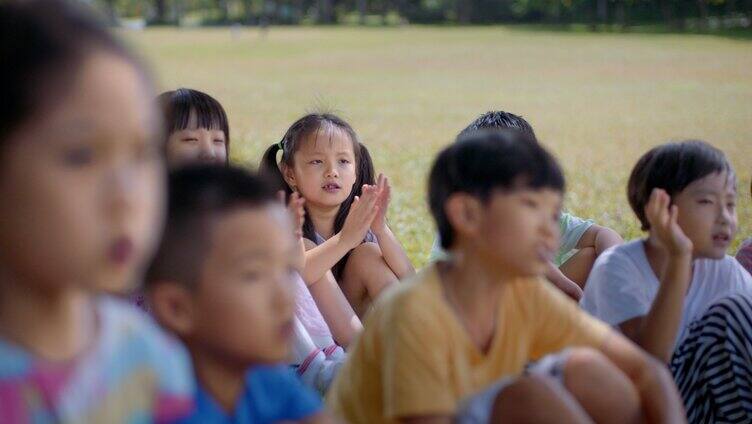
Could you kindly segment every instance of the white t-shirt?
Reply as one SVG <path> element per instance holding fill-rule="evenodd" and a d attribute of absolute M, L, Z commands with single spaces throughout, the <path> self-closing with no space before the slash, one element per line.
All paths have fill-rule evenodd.
<path fill-rule="evenodd" d="M 605 251 L 597 260 L 588 278 L 580 305 L 589 313 L 611 325 L 616 326 L 629 320 L 647 314 L 657 294 L 660 282 L 650 266 L 645 253 L 644 240 L 635 240 Z M 684 304 L 684 309 L 675 344 L 682 340 L 690 323 L 697 319 L 714 303 L 730 294 L 739 293 L 752 294 L 752 276 L 732 257 L 726 256 L 720 260 L 704 259 L 694 259 L 692 279 Z"/>

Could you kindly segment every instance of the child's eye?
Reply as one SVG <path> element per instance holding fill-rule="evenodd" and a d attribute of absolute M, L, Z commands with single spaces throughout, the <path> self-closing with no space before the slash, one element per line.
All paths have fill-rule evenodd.
<path fill-rule="evenodd" d="M 224 145 L 225 143 L 223 139 L 215 139 L 212 141 L 216 144 L 220 144 Z"/>
<path fill-rule="evenodd" d="M 350 162 L 350 160 L 346 159 L 340 159 L 340 163 L 343 164 L 349 164 Z"/>
<path fill-rule="evenodd" d="M 180 141 L 186 142 L 190 142 L 190 143 L 199 141 L 198 140 L 198 139 L 194 137 L 187 137 L 189 138 L 184 138 Z"/>
<path fill-rule="evenodd" d="M 323 162 L 321 160 L 315 159 L 317 160 L 313 160 L 308 163 L 311 164 L 315 164 L 313 165 L 320 164 Z"/>
<path fill-rule="evenodd" d="M 63 155 L 63 159 L 67 165 L 78 167 L 88 165 L 92 163 L 94 159 L 94 149 L 87 147 L 80 147 L 67 150 Z"/>
<path fill-rule="evenodd" d="M 732 210 L 735 209 L 736 205 L 736 203 L 734 202 L 730 202 L 727 204 L 727 208 Z"/>
<path fill-rule="evenodd" d="M 713 201 L 709 199 L 702 199 L 698 201 L 699 204 L 706 205 L 712 205 L 713 203 Z"/>
<path fill-rule="evenodd" d="M 533 208 L 538 208 L 539 204 L 537 201 L 531 198 L 523 198 L 522 201 L 525 206 Z"/>

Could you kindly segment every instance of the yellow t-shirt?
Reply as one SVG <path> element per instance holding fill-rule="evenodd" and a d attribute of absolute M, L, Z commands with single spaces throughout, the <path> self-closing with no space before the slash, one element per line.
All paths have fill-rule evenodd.
<path fill-rule="evenodd" d="M 335 380 L 327 398 L 327 405 L 336 415 L 350 423 L 392 423 L 399 417 L 422 415 L 454 415 L 460 400 L 485 388 L 503 377 L 520 373 L 528 362 L 571 346 L 587 346 L 599 348 L 610 330 L 608 326 L 582 312 L 578 306 L 545 281 L 538 279 L 522 279 L 506 283 L 501 295 L 496 331 L 488 351 L 484 355 L 475 345 L 446 300 L 436 266 L 429 266 L 413 278 L 385 295 L 367 317 L 364 329 Z"/>

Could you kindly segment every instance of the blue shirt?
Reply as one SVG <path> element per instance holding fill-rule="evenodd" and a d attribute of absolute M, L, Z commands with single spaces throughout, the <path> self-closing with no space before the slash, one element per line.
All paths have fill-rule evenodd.
<path fill-rule="evenodd" d="M 292 370 L 285 366 L 257 366 L 248 371 L 244 391 L 233 411 L 232 415 L 228 415 L 210 395 L 199 386 L 195 401 L 196 409 L 191 417 L 180 422 L 184 424 L 201 423 L 243 424 L 250 423 L 256 424 L 273 423 L 285 420 L 301 420 L 312 416 L 321 411 L 323 407 L 319 396 L 311 390 L 305 387 Z"/>

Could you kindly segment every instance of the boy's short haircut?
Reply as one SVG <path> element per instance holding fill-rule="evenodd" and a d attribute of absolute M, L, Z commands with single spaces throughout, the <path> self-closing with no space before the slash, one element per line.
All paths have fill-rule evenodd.
<path fill-rule="evenodd" d="M 449 249 L 454 242 L 454 232 L 446 216 L 445 203 L 452 194 L 460 192 L 479 197 L 484 203 L 496 190 L 535 189 L 550 188 L 563 193 L 565 186 L 565 180 L 561 169 L 555 159 L 528 134 L 513 130 L 481 130 L 472 132 L 463 132 L 456 141 L 439 153 L 431 169 L 428 188 L 430 209 L 437 225 L 443 249 Z"/>
<path fill-rule="evenodd" d="M 487 129 L 496 129 L 500 130 L 507 129 L 514 129 L 527 134 L 533 139 L 537 139 L 532 127 L 523 117 L 504 111 L 488 111 L 480 116 L 475 120 L 460 133 L 460 136 L 473 131 Z"/>
<path fill-rule="evenodd" d="M 695 140 L 688 140 L 679 142 L 668 143 L 655 147 L 643 155 L 632 170 L 627 187 L 627 195 L 631 207 L 641 223 L 642 230 L 647 231 L 650 227 L 644 210 L 654 188 L 664 189 L 672 198 L 693 182 L 714 173 L 727 172 L 733 172 L 731 165 L 722 151 L 703 141 Z"/>
<path fill-rule="evenodd" d="M 276 202 L 275 192 L 269 182 L 262 177 L 239 168 L 213 165 L 194 165 L 178 169 L 169 175 L 168 213 L 163 237 L 154 259 L 147 272 L 145 283 L 147 288 L 159 281 L 175 282 L 190 288 L 194 287 L 199 278 L 203 262 L 211 241 L 211 222 L 213 218 L 240 207 L 256 208 Z"/>

